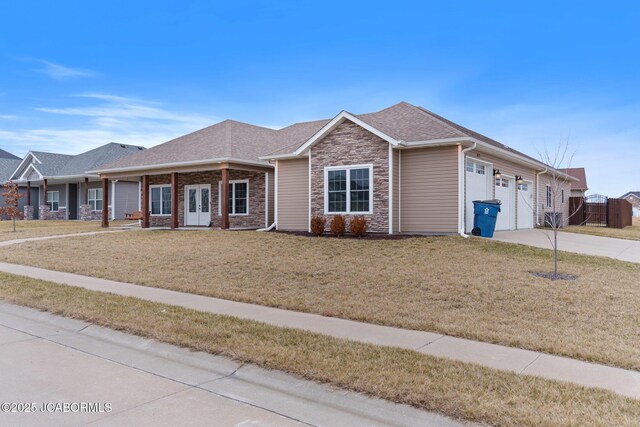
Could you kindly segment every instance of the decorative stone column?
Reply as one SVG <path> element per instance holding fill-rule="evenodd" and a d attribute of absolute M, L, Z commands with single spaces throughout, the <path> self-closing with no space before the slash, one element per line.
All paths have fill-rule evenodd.
<path fill-rule="evenodd" d="M 84 204 L 80 206 L 80 220 L 83 221 L 91 221 L 93 220 L 92 215 L 92 211 L 90 205 Z"/>
<path fill-rule="evenodd" d="M 34 218 L 34 207 L 29 205 L 25 205 L 23 209 L 23 219 L 26 220 L 33 220 Z"/>
<path fill-rule="evenodd" d="M 42 220 L 46 220 L 50 219 L 50 207 L 47 205 L 40 205 L 39 208 L 39 219 Z"/>

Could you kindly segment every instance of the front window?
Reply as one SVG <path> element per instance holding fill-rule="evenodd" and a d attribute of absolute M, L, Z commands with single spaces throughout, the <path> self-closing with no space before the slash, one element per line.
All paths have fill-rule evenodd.
<path fill-rule="evenodd" d="M 89 189 L 89 205 L 92 211 L 101 211 L 103 206 L 103 189 Z"/>
<path fill-rule="evenodd" d="M 51 212 L 57 212 L 59 209 L 59 191 L 47 191 L 46 197 L 47 201 L 46 204 L 48 205 Z"/>
<path fill-rule="evenodd" d="M 565 203 L 564 189 L 561 189 L 561 203 Z"/>
<path fill-rule="evenodd" d="M 172 214 L 171 209 L 172 200 L 171 187 L 170 185 L 164 185 L 160 186 L 152 186 L 150 190 L 151 190 L 151 215 L 162 216 L 168 216 Z"/>
<path fill-rule="evenodd" d="M 552 206 L 552 195 L 551 186 L 547 185 L 546 188 L 546 204 L 548 208 L 551 208 Z"/>
<path fill-rule="evenodd" d="M 353 166 L 341 168 L 325 168 L 325 210 L 327 214 L 348 213 L 371 213 L 372 209 L 372 187 L 371 183 L 372 171 L 372 166 L 368 165 L 364 166 Z"/>
<path fill-rule="evenodd" d="M 248 180 L 236 180 L 232 181 L 229 181 L 229 188 L 228 211 L 229 215 L 247 215 L 249 208 Z M 221 204 L 222 190 L 222 184 L 220 181 L 219 188 L 219 215 L 221 215 L 222 203 Z"/>

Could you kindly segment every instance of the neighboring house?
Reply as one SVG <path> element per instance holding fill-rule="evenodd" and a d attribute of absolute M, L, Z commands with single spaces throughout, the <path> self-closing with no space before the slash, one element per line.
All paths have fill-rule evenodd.
<path fill-rule="evenodd" d="M 98 175 L 88 171 L 143 150 L 142 147 L 114 143 L 110 143 L 77 155 L 69 155 L 31 151 L 15 167 L 9 178 L 25 189 L 31 196 L 25 198 L 24 219 L 93 220 L 100 220 L 104 204 L 111 219 L 123 219 L 125 212 L 131 212 L 139 209 L 138 182 L 125 179 L 111 182 L 112 189 L 111 194 L 116 196 L 107 199 L 107 203 L 103 203 L 103 189 Z"/>
<path fill-rule="evenodd" d="M 0 149 L 0 185 L 4 184 L 10 180 L 12 174 L 21 162 L 20 158 L 4 150 Z M 19 188 L 19 192 L 23 197 L 19 199 L 18 209 L 22 212 L 27 201 L 27 195 L 26 197 L 27 188 Z M 0 207 L 4 207 L 5 204 L 4 197 L 0 196 Z M 0 187 L 0 194 L 4 192 Z M 35 195 L 35 191 L 32 191 L 32 195 Z"/>
<path fill-rule="evenodd" d="M 278 230 L 308 231 L 312 216 L 365 215 L 371 231 L 389 233 L 469 233 L 473 225 L 473 201 L 497 198 L 503 202 L 497 228 L 501 230 L 532 228 L 550 211 L 562 212 L 565 224 L 568 216 L 569 183 L 577 180 L 505 145 L 456 124 L 424 109 L 403 102 L 378 112 L 356 115 L 343 111 L 332 119 L 300 123 L 276 130 L 228 120 L 133 155 L 98 170 L 106 189 L 110 180 L 137 176 L 142 184 L 143 226 L 211 226 L 224 228 L 257 228 L 275 225 Z M 548 186 L 552 175 L 562 178 L 564 188 L 553 198 Z"/>
<path fill-rule="evenodd" d="M 570 191 L 571 197 L 584 197 L 586 192 L 588 189 L 585 168 L 569 168 L 560 170 L 569 175 L 578 179 L 578 181 L 570 183 Z"/>
<path fill-rule="evenodd" d="M 633 214 L 634 217 L 640 217 L 640 191 L 631 191 L 620 197 L 621 198 L 626 200 L 630 202 L 632 206 Z"/>

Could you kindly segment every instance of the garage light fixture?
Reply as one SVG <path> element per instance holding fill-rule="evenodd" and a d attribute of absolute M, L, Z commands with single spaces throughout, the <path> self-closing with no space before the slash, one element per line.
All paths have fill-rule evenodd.
<path fill-rule="evenodd" d="M 523 179 L 522 176 L 516 176 L 516 180 L 517 184 L 521 184 L 523 183 Z"/>
<path fill-rule="evenodd" d="M 499 169 L 494 169 L 493 174 L 496 179 L 500 179 L 501 177 L 501 173 Z"/>

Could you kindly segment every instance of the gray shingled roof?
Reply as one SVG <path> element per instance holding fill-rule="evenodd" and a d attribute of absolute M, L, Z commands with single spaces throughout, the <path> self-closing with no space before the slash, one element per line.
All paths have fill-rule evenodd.
<path fill-rule="evenodd" d="M 0 158 L 0 184 L 9 181 L 11 178 L 12 174 L 21 163 L 21 159 L 16 157 L 15 159 L 11 158 Z"/>
<path fill-rule="evenodd" d="M 22 160 L 17 156 L 15 156 L 15 155 L 4 150 L 0 149 L 0 159 L 5 159 Z"/>
<path fill-rule="evenodd" d="M 101 169 L 131 168 L 202 160 L 232 158 L 250 161 L 260 161 L 263 156 L 293 153 L 331 120 L 326 119 L 311 122 L 297 123 L 279 130 L 275 130 L 230 120 L 225 121 L 159 145 L 116 162 L 106 165 Z M 538 162 L 540 160 L 535 159 L 494 140 L 448 120 L 424 108 L 402 102 L 377 112 L 357 115 L 360 120 L 381 131 L 398 141 L 413 142 L 453 138 L 474 138 L 496 147 Z"/>
<path fill-rule="evenodd" d="M 630 195 L 633 195 L 639 198 L 640 198 L 640 191 L 630 191 L 619 198 L 625 198 Z"/>
<path fill-rule="evenodd" d="M 51 153 L 35 151 L 30 152 L 42 163 L 35 163 L 34 165 L 39 172 L 44 176 L 53 176 L 57 175 L 58 171 L 62 169 L 68 162 L 73 156 L 69 155 L 55 153 Z"/>
<path fill-rule="evenodd" d="M 115 143 L 109 143 L 81 154 L 71 157 L 64 166 L 57 171 L 57 176 L 63 176 L 82 175 L 101 166 L 118 160 L 122 158 L 144 150 L 142 147 Z"/>
<path fill-rule="evenodd" d="M 39 161 L 34 163 L 34 167 L 46 178 L 50 178 L 70 176 L 81 176 L 104 165 L 118 160 L 143 150 L 145 148 L 130 145 L 115 143 L 109 143 L 89 151 L 76 155 L 69 155 L 36 151 L 30 151 Z M 22 160 L 18 160 L 11 174 L 19 165 Z M 27 166 L 24 166 L 16 175 L 20 175 Z M 14 176 L 13 179 L 19 178 L 19 176 Z"/>

